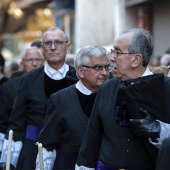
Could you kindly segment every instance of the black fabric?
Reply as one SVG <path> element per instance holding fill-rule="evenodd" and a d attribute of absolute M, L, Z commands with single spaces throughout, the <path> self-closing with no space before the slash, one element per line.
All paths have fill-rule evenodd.
<path fill-rule="evenodd" d="M 116 167 L 120 169 L 122 168 L 126 169 L 130 169 L 149 168 L 155 168 L 155 162 L 152 161 L 151 157 L 156 158 L 158 149 L 150 143 L 149 144 L 148 138 L 144 138 L 143 141 L 140 137 L 135 136 L 131 128 L 123 128 L 117 125 L 115 121 L 115 117 L 114 112 L 116 108 L 116 102 L 118 93 L 118 89 L 120 85 L 120 80 L 114 79 L 114 78 L 107 81 L 101 85 L 98 91 L 96 100 L 95 101 L 93 109 L 89 122 L 87 130 L 84 137 L 78 157 L 77 162 L 78 166 L 82 166 L 81 165 L 92 168 L 96 168 L 97 161 L 99 160 L 103 162 L 103 163 L 112 167 Z M 144 140 L 148 145 L 149 150 L 150 148 L 150 154 L 144 144 Z"/>
<path fill-rule="evenodd" d="M 160 137 L 161 128 L 160 123 L 160 122 L 155 120 L 146 110 L 142 109 L 140 109 L 141 114 L 145 115 L 144 116 L 144 118 L 140 119 L 130 119 L 130 124 L 132 128 L 132 129 L 137 136 L 142 137 L 150 137 L 154 139 L 156 139 Z"/>
<path fill-rule="evenodd" d="M 82 93 L 78 90 L 77 91 L 78 96 L 80 103 L 80 104 L 84 113 L 89 117 L 90 117 L 93 106 L 95 99 L 97 93 L 93 93 L 89 95 L 86 95 Z"/>
<path fill-rule="evenodd" d="M 5 133 L 6 131 L 8 126 L 8 122 L 10 115 L 12 111 L 14 100 L 16 96 L 17 90 L 19 86 L 20 81 L 22 76 L 17 78 L 11 79 L 10 79 L 2 85 L 2 90 L 0 102 L 0 131 L 1 133 Z"/>
<path fill-rule="evenodd" d="M 18 141 L 23 141 L 23 148 L 22 148 L 17 166 L 17 170 L 26 170 L 25 167 L 31 170 L 36 168 L 31 164 L 35 164 L 36 157 L 37 151 L 37 146 L 36 146 L 34 141 L 29 140 L 29 143 L 24 141 L 27 125 L 41 126 L 43 125 L 44 117 L 45 117 L 44 112 L 46 106 L 48 102 L 48 99 L 45 93 L 44 81 L 44 65 L 43 67 L 37 68 L 29 72 L 25 75 L 22 78 L 18 89 L 17 92 L 13 109 L 9 120 L 9 124 L 8 129 L 6 133 L 6 137 L 8 140 L 8 131 L 12 129 L 13 129 L 14 134 L 13 135 L 13 139 L 15 142 Z"/>
<path fill-rule="evenodd" d="M 22 76 L 24 73 L 24 71 L 16 71 L 14 72 L 13 72 L 10 78 L 13 78 L 11 79 Z"/>
<path fill-rule="evenodd" d="M 76 72 L 74 68 L 70 66 L 70 67 L 68 68 L 72 70 L 69 70 L 64 78 L 60 80 L 54 80 L 49 77 L 44 73 L 44 85 L 46 96 L 49 98 L 51 94 L 52 94 L 58 91 L 71 85 L 76 83 L 78 80 L 77 75 L 76 77 Z M 50 83 L 50 87 L 49 85 Z"/>
<path fill-rule="evenodd" d="M 0 170 L 6 170 L 6 163 L 0 163 Z M 15 168 L 11 163 L 9 169 L 10 170 L 15 170 Z"/>
<path fill-rule="evenodd" d="M 162 144 L 159 152 L 157 161 L 156 170 L 169 170 L 170 168 L 170 164 L 169 160 L 170 156 L 170 137 L 166 139 L 165 139 Z"/>
<path fill-rule="evenodd" d="M 134 79 L 130 79 L 126 81 L 125 81 L 124 85 L 121 89 L 124 96 L 124 99 L 126 103 L 128 109 L 131 114 L 132 119 L 133 118 L 143 118 L 143 117 L 139 111 L 140 107 L 148 111 L 153 117 L 162 121 L 167 121 L 166 110 L 165 91 L 164 79 L 164 75 L 162 74 L 153 74 L 155 75 L 151 75 L 138 78 Z"/>
<path fill-rule="evenodd" d="M 54 80 L 49 77 L 44 73 L 44 81 L 45 79 L 44 83 L 45 91 L 47 97 L 49 98 L 51 94 L 52 94 L 62 89 L 67 87 L 66 80 L 66 78 L 64 78 L 60 80 Z M 49 85 L 50 83 L 50 87 Z"/>

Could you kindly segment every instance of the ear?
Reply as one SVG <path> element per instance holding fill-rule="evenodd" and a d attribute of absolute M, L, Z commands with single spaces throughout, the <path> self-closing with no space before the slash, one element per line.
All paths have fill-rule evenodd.
<path fill-rule="evenodd" d="M 132 67 L 133 68 L 135 68 L 139 66 L 142 62 L 142 55 L 139 53 L 135 54 L 134 54 L 131 59 Z"/>
<path fill-rule="evenodd" d="M 72 46 L 71 43 L 68 43 L 67 46 L 67 55 L 70 51 Z"/>
<path fill-rule="evenodd" d="M 83 67 L 79 66 L 76 68 L 77 73 L 81 79 L 84 78 L 84 71 Z"/>
<path fill-rule="evenodd" d="M 21 59 L 19 66 L 20 64 L 20 67 L 23 71 L 23 69 L 24 65 L 23 67 L 24 64 L 22 60 Z"/>

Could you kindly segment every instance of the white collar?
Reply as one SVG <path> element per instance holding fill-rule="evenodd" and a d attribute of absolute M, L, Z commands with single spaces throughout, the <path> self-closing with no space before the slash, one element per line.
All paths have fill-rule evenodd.
<path fill-rule="evenodd" d="M 143 76 L 152 75 L 153 74 L 150 70 L 148 66 L 147 67 L 143 75 L 142 74 L 142 78 Z"/>
<path fill-rule="evenodd" d="M 93 92 L 86 88 L 81 81 L 80 79 L 76 84 L 76 88 L 82 93 L 86 95 L 90 95 L 92 92 L 93 94 Z"/>
<path fill-rule="evenodd" d="M 56 70 L 51 67 L 50 67 L 48 63 L 46 63 L 44 67 L 44 71 L 50 78 L 55 79 L 59 79 L 57 80 L 64 78 L 65 77 L 68 70 L 69 70 L 69 66 L 68 65 L 64 63 L 64 65 L 58 70 Z M 58 73 L 56 74 L 58 74 L 58 78 L 54 78 L 54 74 Z"/>

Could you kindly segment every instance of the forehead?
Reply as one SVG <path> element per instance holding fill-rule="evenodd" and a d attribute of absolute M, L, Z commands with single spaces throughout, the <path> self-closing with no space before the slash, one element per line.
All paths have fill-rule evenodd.
<path fill-rule="evenodd" d="M 109 59 L 108 59 L 107 55 L 104 55 L 100 57 L 91 57 L 90 60 L 89 64 L 94 64 L 92 65 L 97 64 L 108 64 L 109 63 Z"/>
<path fill-rule="evenodd" d="M 133 35 L 133 33 L 127 33 L 120 35 L 115 41 L 113 47 L 117 49 L 128 49 L 129 46 Z"/>
<path fill-rule="evenodd" d="M 52 39 L 56 40 L 54 39 L 64 40 L 64 36 L 62 31 L 60 30 L 48 30 L 48 31 L 44 33 L 43 40 L 54 40 Z"/>
<path fill-rule="evenodd" d="M 36 57 L 38 56 L 41 57 L 40 53 L 36 50 L 34 49 L 30 50 L 27 50 L 25 54 L 25 58 L 29 58 L 37 56 Z"/>

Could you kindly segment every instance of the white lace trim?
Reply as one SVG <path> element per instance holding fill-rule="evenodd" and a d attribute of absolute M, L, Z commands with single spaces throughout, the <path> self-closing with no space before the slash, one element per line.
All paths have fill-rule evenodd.
<path fill-rule="evenodd" d="M 1 133 L 0 134 L 0 153 L 2 150 L 3 144 L 5 136 L 5 134 Z"/>
<path fill-rule="evenodd" d="M 78 166 L 76 163 L 75 168 L 75 170 L 95 170 L 95 168 L 90 168 L 83 166 Z"/>
<path fill-rule="evenodd" d="M 160 122 L 161 128 L 160 138 L 156 139 L 159 141 L 157 143 L 152 141 L 153 140 L 149 139 L 150 143 L 151 143 L 155 146 L 159 148 L 161 147 L 163 141 L 168 138 L 170 137 L 170 124 L 162 122 L 158 120 L 156 120 Z"/>
<path fill-rule="evenodd" d="M 20 153 L 21 149 L 22 149 L 22 145 L 23 145 L 21 141 L 14 142 L 12 139 L 11 154 L 11 159 L 10 157 L 11 161 L 11 164 L 15 167 L 16 167 Z M 5 139 L 3 144 L 2 153 L 1 157 L 0 162 L 6 162 L 7 158 L 8 148 L 8 141 L 9 140 Z"/>
<path fill-rule="evenodd" d="M 46 148 L 43 147 L 43 158 L 44 166 L 44 170 L 52 170 L 54 165 L 54 162 L 56 158 L 56 150 L 51 151 L 47 151 Z M 39 155 L 38 153 L 36 160 L 36 170 L 40 170 L 40 168 Z"/>

